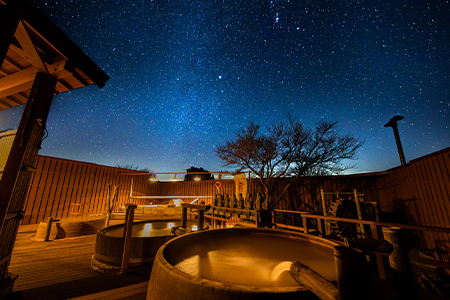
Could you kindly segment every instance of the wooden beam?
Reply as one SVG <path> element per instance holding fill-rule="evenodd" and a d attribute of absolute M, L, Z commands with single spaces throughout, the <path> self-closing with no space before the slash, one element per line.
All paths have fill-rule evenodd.
<path fill-rule="evenodd" d="M 49 70 L 51 76 L 56 78 L 59 79 L 63 79 L 73 75 L 75 71 L 75 66 L 68 61 L 64 59 L 59 61 L 58 61 L 48 66 L 48 70 Z"/>
<path fill-rule="evenodd" d="M 1 79 L 0 80 L 0 93 L 13 88 L 15 87 L 31 81 L 32 82 L 36 74 L 36 71 L 32 66 L 21 71 L 12 74 L 8 76 Z M 5 97 L 3 94 L 1 97 Z"/>
<path fill-rule="evenodd" d="M 44 39 L 57 51 L 70 61 L 98 86 L 102 88 L 110 77 L 105 73 L 60 29 L 41 11 L 30 0 L 2 0 L 8 6 L 21 11 L 21 16 L 25 23 Z"/>
<path fill-rule="evenodd" d="M 2 105 L 3 106 L 5 110 L 6 109 L 13 107 L 12 105 L 0 99 L 0 109 Z"/>
<path fill-rule="evenodd" d="M 43 62 L 28 33 L 23 21 L 20 21 L 15 32 L 15 36 L 22 48 L 25 52 L 30 61 L 37 72 L 48 74 L 49 73 L 44 62 Z"/>
<path fill-rule="evenodd" d="M 21 92 L 21 91 L 30 89 L 32 85 L 36 71 L 33 66 L 28 68 L 10 75 L 6 77 L 0 79 L 0 98 L 4 98 L 11 95 Z M 60 79 L 68 77 L 72 75 L 75 70 L 75 68 L 69 61 L 63 60 L 55 63 L 47 67 L 51 76 Z"/>
<path fill-rule="evenodd" d="M 19 93 L 23 91 L 31 89 L 31 88 L 33 84 L 33 80 L 30 80 L 26 82 L 15 86 L 5 90 L 1 90 L 0 88 L 0 99 L 5 98 L 12 95 Z"/>

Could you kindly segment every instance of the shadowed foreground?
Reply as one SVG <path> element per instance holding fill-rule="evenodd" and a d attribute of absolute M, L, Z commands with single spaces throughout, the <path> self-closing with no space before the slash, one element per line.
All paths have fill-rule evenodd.
<path fill-rule="evenodd" d="M 138 300 L 146 298 L 147 291 L 152 265 L 129 268 L 127 274 L 119 275 L 116 270 L 105 274 L 96 273 L 90 266 L 91 258 L 94 252 L 96 235 L 61 239 L 48 242 L 38 242 L 33 239 L 35 235 L 38 225 L 22 225 L 19 229 L 9 269 L 10 273 L 19 275 L 15 283 L 13 293 L 8 296 L 8 300 L 24 299 L 29 300 L 89 299 L 134 299 Z M 373 285 L 377 299 L 396 300 L 396 296 L 392 282 L 374 279 Z M 445 298 L 427 293 L 420 289 L 419 294 L 419 300 L 436 300 Z M 114 220 L 112 224 L 116 224 L 123 221 Z"/>
<path fill-rule="evenodd" d="M 90 266 L 90 261 L 94 252 L 96 235 L 62 239 L 48 242 L 40 242 L 32 240 L 37 230 L 37 225 L 26 225 L 20 227 L 9 269 L 10 273 L 19 275 L 15 283 L 13 293 L 9 295 L 8 299 L 43 299 L 47 300 L 58 299 L 145 299 L 152 265 L 129 268 L 127 274 L 119 275 L 114 271 L 104 274 L 97 273 Z"/>

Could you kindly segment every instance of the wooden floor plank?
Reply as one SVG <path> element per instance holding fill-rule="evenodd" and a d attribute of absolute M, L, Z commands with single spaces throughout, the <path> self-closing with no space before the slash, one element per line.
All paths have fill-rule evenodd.
<path fill-rule="evenodd" d="M 146 266 L 130 268 L 128 274 L 120 275 L 113 273 L 101 274 L 94 271 L 90 265 L 92 256 L 94 252 L 96 235 L 64 239 L 47 242 L 35 241 L 32 237 L 33 229 L 23 228 L 31 225 L 20 226 L 20 227 L 8 272 L 19 275 L 15 283 L 13 292 L 9 297 L 13 299 L 51 300 L 73 298 L 104 293 L 109 293 L 120 299 L 131 297 L 137 299 L 145 299 L 146 292 L 152 266 Z"/>
<path fill-rule="evenodd" d="M 14 287 L 13 293 L 8 296 L 7 300 L 58 300 L 62 299 L 91 300 L 121 299 L 126 300 L 142 300 L 146 298 L 147 288 L 151 270 L 151 265 L 130 268 L 126 274 L 120 275 L 115 271 L 104 274 L 97 273 L 90 266 L 91 258 L 94 252 L 96 235 L 56 240 L 49 242 L 41 242 L 35 241 L 29 236 L 33 230 L 21 227 L 18 234 L 11 261 L 9 272 L 19 275 Z M 374 280 L 373 285 L 377 299 L 393 300 L 397 299 L 392 281 Z M 420 300 L 435 300 L 444 298 L 420 291 Z"/>
<path fill-rule="evenodd" d="M 135 294 L 144 294 L 146 295 L 148 287 L 148 282 L 143 282 L 137 284 L 110 290 L 89 295 L 78 297 L 67 299 L 70 300 L 109 300 L 124 299 L 125 297 L 138 296 Z M 145 299 L 145 296 L 141 299 Z"/>

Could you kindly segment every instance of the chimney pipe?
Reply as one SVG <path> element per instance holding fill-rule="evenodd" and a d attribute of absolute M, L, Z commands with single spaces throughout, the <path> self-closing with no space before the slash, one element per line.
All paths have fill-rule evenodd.
<path fill-rule="evenodd" d="M 405 157 L 403 151 L 402 145 L 400 139 L 397 127 L 397 121 L 399 121 L 403 119 L 405 117 L 397 115 L 390 119 L 390 120 L 386 125 L 385 123 L 384 127 L 392 127 L 393 129 L 394 134 L 398 150 L 400 158 L 401 164 L 404 165 L 406 164 Z"/>

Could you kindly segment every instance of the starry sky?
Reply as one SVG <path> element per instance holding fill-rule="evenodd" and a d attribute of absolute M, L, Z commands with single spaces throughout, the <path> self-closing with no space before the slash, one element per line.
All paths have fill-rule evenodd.
<path fill-rule="evenodd" d="M 450 1 L 382 0 L 374 1 L 216 0 L 90 0 L 31 0 L 111 77 L 102 90 L 94 85 L 55 96 L 47 124 L 49 135 L 38 154 L 115 166 L 131 165 L 157 172 L 184 171 L 191 166 L 202 167 L 210 171 L 226 170 L 214 151 L 215 147 L 233 138 L 235 133 L 253 121 L 264 127 L 286 118 L 287 111 L 310 128 L 320 120 L 337 121 L 341 131 L 366 141 L 357 156 L 356 166 L 350 173 L 381 171 L 398 166 L 400 162 L 392 129 L 383 127 L 395 114 L 405 116 L 398 124 L 406 162 L 450 146 Z M 0 129 L 17 127 L 23 106 L 0 112 Z"/>

